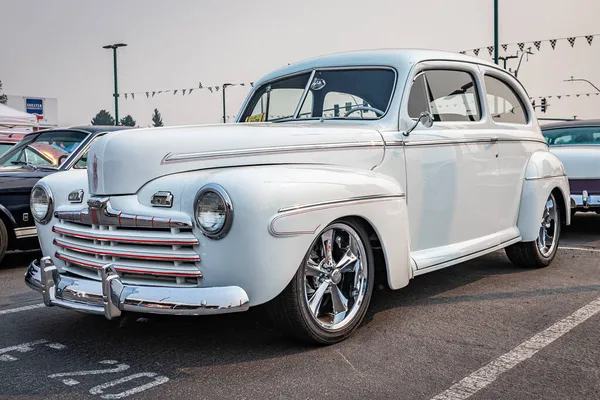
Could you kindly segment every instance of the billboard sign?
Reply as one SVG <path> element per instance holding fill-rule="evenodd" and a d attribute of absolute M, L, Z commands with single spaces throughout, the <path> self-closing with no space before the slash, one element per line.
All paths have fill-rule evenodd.
<path fill-rule="evenodd" d="M 26 110 L 27 113 L 32 114 L 37 114 L 35 115 L 43 116 L 44 112 L 43 107 L 43 99 L 37 98 L 25 98 Z"/>

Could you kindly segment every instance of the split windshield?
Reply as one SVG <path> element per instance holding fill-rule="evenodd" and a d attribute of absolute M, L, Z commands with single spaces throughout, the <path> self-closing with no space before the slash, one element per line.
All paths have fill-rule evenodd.
<path fill-rule="evenodd" d="M 292 76 L 267 83 L 258 88 L 250 100 L 242 115 L 241 122 L 281 122 L 295 120 L 318 119 L 358 119 L 369 120 L 381 118 L 386 112 L 390 102 L 395 81 L 395 74 L 393 70 L 380 68 L 363 68 L 359 69 L 318 70 Z"/>
<path fill-rule="evenodd" d="M 51 131 L 37 135 L 31 139 L 27 138 L 24 139 L 0 157 L 0 165 L 4 166 L 27 165 L 45 167 L 58 168 L 81 143 L 87 137 L 86 133 L 74 131 Z"/>

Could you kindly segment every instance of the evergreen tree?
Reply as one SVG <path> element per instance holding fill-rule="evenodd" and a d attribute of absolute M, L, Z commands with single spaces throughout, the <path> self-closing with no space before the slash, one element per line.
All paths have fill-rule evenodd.
<path fill-rule="evenodd" d="M 95 117 L 91 120 L 91 124 L 94 125 L 115 125 L 115 120 L 109 112 L 103 109 L 97 113 Z"/>
<path fill-rule="evenodd" d="M 0 82 L 0 104 L 6 104 L 7 100 L 7 96 L 6 95 L 2 93 L 2 89 L 3 85 L 1 80 Z"/>
<path fill-rule="evenodd" d="M 154 128 L 155 127 L 159 127 L 164 126 L 163 123 L 161 113 L 155 107 L 152 118 Z"/>
<path fill-rule="evenodd" d="M 136 126 L 136 121 L 133 119 L 131 115 L 126 115 L 126 116 L 120 119 L 120 125 L 123 126 L 128 126 L 132 127 Z"/>

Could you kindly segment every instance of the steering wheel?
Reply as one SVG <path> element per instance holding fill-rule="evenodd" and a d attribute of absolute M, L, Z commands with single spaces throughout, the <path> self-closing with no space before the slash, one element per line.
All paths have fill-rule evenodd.
<path fill-rule="evenodd" d="M 344 117 L 348 117 L 351 114 L 358 111 L 371 111 L 375 113 L 379 116 L 385 115 L 384 114 L 384 112 L 376 108 L 368 106 L 358 106 L 351 109 L 347 112 L 345 113 Z"/>

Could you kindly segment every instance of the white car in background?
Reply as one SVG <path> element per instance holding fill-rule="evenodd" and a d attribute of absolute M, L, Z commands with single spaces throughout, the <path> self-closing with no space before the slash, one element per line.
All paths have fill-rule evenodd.
<path fill-rule="evenodd" d="M 234 124 L 146 129 L 114 132 L 97 139 L 89 150 L 88 170 L 59 173 L 42 179 L 32 191 L 31 202 L 44 258 L 31 264 L 25 279 L 29 286 L 43 293 L 45 304 L 116 318 L 125 312 L 197 315 L 234 312 L 265 304 L 284 331 L 310 342 L 330 344 L 347 338 L 361 323 L 371 300 L 376 274 L 393 289 L 404 288 L 412 278 L 505 248 L 511 261 L 525 267 L 549 266 L 556 253 L 562 225 L 570 223 L 568 182 L 559 159 L 549 152 L 524 89 L 514 77 L 494 64 L 458 54 L 424 50 L 384 50 L 345 53 L 320 57 L 284 67 L 255 83 Z"/>
<path fill-rule="evenodd" d="M 569 180 L 571 196 L 571 213 L 594 211 L 600 214 L 600 120 L 577 120 L 542 125 L 542 132 L 550 147 L 550 151 L 558 157 L 563 164 Z"/>

